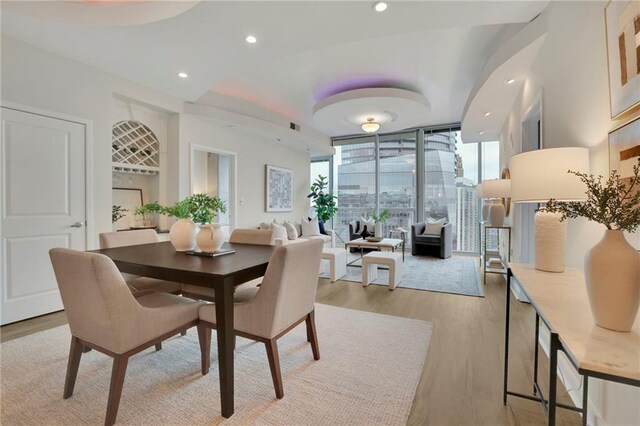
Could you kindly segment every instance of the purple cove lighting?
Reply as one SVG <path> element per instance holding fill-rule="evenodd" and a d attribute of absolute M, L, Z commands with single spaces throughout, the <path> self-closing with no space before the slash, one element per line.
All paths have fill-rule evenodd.
<path fill-rule="evenodd" d="M 314 96 L 315 101 L 318 102 L 331 96 L 348 91 L 367 88 L 393 88 L 409 90 L 420 93 L 415 87 L 410 84 L 389 78 L 375 77 L 368 77 L 362 76 L 360 77 L 355 77 L 328 84 L 321 88 L 315 91 Z"/>

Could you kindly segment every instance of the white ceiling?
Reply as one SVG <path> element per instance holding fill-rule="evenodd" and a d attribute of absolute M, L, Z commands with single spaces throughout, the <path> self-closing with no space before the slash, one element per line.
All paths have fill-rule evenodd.
<path fill-rule="evenodd" d="M 312 112 L 314 104 L 326 97 L 344 90 L 366 87 L 397 87 L 413 90 L 427 97 L 431 104 L 431 111 L 421 124 L 434 124 L 460 121 L 467 98 L 482 67 L 501 41 L 515 32 L 522 25 L 504 25 L 528 22 L 545 8 L 548 2 L 511 1 L 483 2 L 413 2 L 390 1 L 386 13 L 377 13 L 372 10 L 373 1 L 329 2 L 276 2 L 266 1 L 202 2 L 176 17 L 141 25 L 115 26 L 48 21 L 11 10 L 10 2 L 2 1 L 2 33 L 59 54 L 183 99 L 232 109 L 241 107 L 257 110 L 263 108 L 309 126 L 314 126 Z M 249 32 L 258 36 L 258 43 L 250 45 L 243 40 Z M 189 78 L 185 80 L 176 77 L 179 71 L 189 72 Z M 39 2 L 31 2 L 32 7 L 37 8 Z"/>

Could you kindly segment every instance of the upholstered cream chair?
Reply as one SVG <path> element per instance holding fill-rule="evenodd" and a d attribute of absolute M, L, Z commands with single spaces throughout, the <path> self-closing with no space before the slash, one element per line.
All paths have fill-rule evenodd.
<path fill-rule="evenodd" d="M 262 245 L 271 246 L 275 246 L 275 234 L 273 230 L 245 229 L 237 228 L 230 234 L 229 242 L 235 244 Z M 186 284 L 182 284 L 181 288 L 183 296 L 206 301 L 215 302 L 214 290 L 209 288 Z M 257 288 L 263 279 L 261 277 L 235 287 L 234 298 L 235 302 L 246 301 L 247 296 L 252 297 L 250 292 L 244 292 L 241 290 Z"/>
<path fill-rule="evenodd" d="M 151 229 L 145 229 L 143 230 L 136 230 L 116 232 L 109 232 L 99 234 L 100 249 L 104 249 L 135 245 L 154 243 L 160 242 L 158 236 L 155 230 Z M 176 294 L 180 294 L 182 286 L 178 283 L 124 273 L 123 276 L 132 293 L 136 297 L 147 294 L 151 291 L 158 291 Z"/>
<path fill-rule="evenodd" d="M 311 240 L 307 242 L 278 247 L 271 258 L 261 286 L 255 289 L 241 290 L 243 292 L 251 292 L 251 298 L 247 301 L 235 304 L 233 313 L 235 335 L 255 340 L 265 344 L 277 398 L 282 398 L 284 395 L 277 344 L 277 340 L 303 321 L 306 321 L 307 339 L 311 344 L 314 359 L 318 360 L 320 357 L 314 318 L 314 304 L 316 295 L 319 269 L 323 243 L 319 240 Z M 202 373 L 207 375 L 210 365 L 210 353 L 211 329 L 216 327 L 216 308 L 214 303 L 200 307 L 198 331 L 201 343 L 202 359 Z"/>
<path fill-rule="evenodd" d="M 63 398 L 67 399 L 72 396 L 83 349 L 89 347 L 114 358 L 105 422 L 109 426 L 115 422 L 129 358 L 133 355 L 197 324 L 199 306 L 203 303 L 167 293 L 156 292 L 136 298 L 132 296 L 122 276 L 111 259 L 103 255 L 60 248 L 55 248 L 49 251 L 72 336 Z"/>

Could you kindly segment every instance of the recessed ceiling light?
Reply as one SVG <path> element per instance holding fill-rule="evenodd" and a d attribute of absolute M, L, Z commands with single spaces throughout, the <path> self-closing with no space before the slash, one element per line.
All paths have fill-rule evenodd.
<path fill-rule="evenodd" d="M 479 131 L 478 133 L 479 135 L 483 135 L 484 133 L 484 131 Z"/>
<path fill-rule="evenodd" d="M 256 37 L 252 35 L 248 35 L 245 40 L 246 40 L 247 43 L 254 44 L 257 42 L 257 38 Z"/>
<path fill-rule="evenodd" d="M 491 112 L 485 112 L 484 115 L 486 117 L 490 116 L 491 114 Z"/>
<path fill-rule="evenodd" d="M 373 6 L 374 10 L 378 12 L 382 12 L 386 10 L 388 6 L 387 3 L 386 3 L 382 1 L 376 1 Z"/>
<path fill-rule="evenodd" d="M 515 82 L 515 79 L 511 78 L 509 78 L 505 80 L 506 85 L 507 84 L 511 84 Z"/>
<path fill-rule="evenodd" d="M 178 75 L 179 77 L 184 79 L 188 78 L 188 74 L 185 72 L 179 72 Z"/>

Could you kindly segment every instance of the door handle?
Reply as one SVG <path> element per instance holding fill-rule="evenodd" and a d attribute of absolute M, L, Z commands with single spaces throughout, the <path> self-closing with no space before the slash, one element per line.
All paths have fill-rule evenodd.
<path fill-rule="evenodd" d="M 83 223 L 81 222 L 77 222 L 71 225 L 70 226 L 70 227 L 75 228 L 79 228 L 83 227 Z"/>

